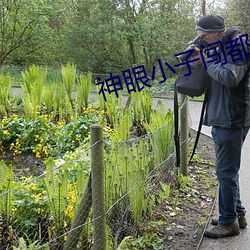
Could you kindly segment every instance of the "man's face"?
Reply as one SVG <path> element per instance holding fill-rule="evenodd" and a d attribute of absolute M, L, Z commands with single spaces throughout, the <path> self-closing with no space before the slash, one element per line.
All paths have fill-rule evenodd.
<path fill-rule="evenodd" d="M 211 44 L 219 41 L 220 39 L 219 32 L 208 32 L 201 30 L 197 30 L 196 32 L 199 37 L 203 38 L 206 43 L 207 41 L 207 44 Z"/>

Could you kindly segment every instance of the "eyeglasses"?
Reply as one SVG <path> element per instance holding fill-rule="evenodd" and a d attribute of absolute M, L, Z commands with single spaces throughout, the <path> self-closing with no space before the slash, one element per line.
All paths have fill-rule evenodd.
<path fill-rule="evenodd" d="M 206 32 L 206 33 L 199 36 L 200 38 L 205 39 L 207 36 L 208 35 L 212 33 L 215 33 L 213 32 Z"/>

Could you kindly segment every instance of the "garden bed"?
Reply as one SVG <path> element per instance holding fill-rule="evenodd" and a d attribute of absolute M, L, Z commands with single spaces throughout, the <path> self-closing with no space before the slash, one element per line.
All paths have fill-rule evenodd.
<path fill-rule="evenodd" d="M 22 98 L 14 97 L 3 105 L 2 110 L 0 150 L 6 163 L 13 165 L 13 169 L 2 162 L 1 174 L 2 182 L 0 201 L 1 214 L 0 223 L 1 245 L 6 248 L 25 244 L 29 247 L 48 246 L 52 249 L 60 249 L 70 238 L 69 234 L 73 219 L 78 212 L 77 208 L 88 181 L 91 164 L 89 144 L 91 140 L 89 132 L 91 124 L 99 124 L 103 126 L 105 156 L 105 200 L 107 211 L 106 218 L 108 226 L 107 249 L 144 249 L 181 249 L 189 247 L 193 250 L 198 245 L 215 197 L 217 184 L 212 163 L 214 157 L 211 139 L 201 135 L 198 152 L 188 170 L 188 176 L 182 176 L 174 164 L 173 113 L 159 100 L 152 111 L 153 97 L 149 91 L 131 94 L 131 105 L 125 109 L 121 98 L 107 94 L 107 103 L 98 95 L 92 107 L 89 102 L 91 75 L 81 77 L 76 91 L 81 98 L 73 98 L 72 91 L 76 79 L 74 64 L 62 69 L 62 82 L 49 87 L 43 82 L 46 72 L 34 66 L 24 73 L 25 79 L 24 94 Z M 90 249 L 93 245 L 93 232 L 92 213 L 90 213 L 87 229 L 80 239 L 75 239 L 76 245 L 72 249 Z M 40 87 L 31 80 L 34 72 L 41 83 Z M 4 80 L 10 92 L 11 80 L 7 75 Z M 9 97 L 7 90 L 5 99 Z M 194 137 L 193 130 L 190 137 Z M 10 155 L 4 152 L 13 152 Z"/>
<path fill-rule="evenodd" d="M 197 154 L 194 158 L 194 163 L 189 166 L 188 179 L 177 180 L 177 170 L 173 168 L 171 184 L 171 192 L 167 200 L 164 196 L 162 201 L 155 204 L 154 209 L 154 214 L 150 221 L 143 225 L 138 229 L 136 238 L 130 235 L 125 235 L 123 241 L 129 240 L 130 243 L 126 243 L 126 247 L 131 247 L 128 249 L 153 249 L 151 250 L 162 249 L 176 250 L 183 249 L 197 249 L 201 241 L 203 235 L 203 231 L 206 225 L 211 209 L 212 209 L 217 188 L 217 183 L 213 164 L 214 160 L 214 151 L 212 139 L 204 135 L 201 135 L 197 150 Z M 34 154 L 23 153 L 19 155 L 13 156 L 6 154 L 4 159 L 7 164 L 12 164 L 15 178 L 32 175 L 37 176 L 43 173 L 45 169 L 42 159 L 37 159 Z M 131 229 L 127 228 L 127 233 L 135 231 L 132 224 Z M 190 131 L 192 139 L 195 135 L 194 131 Z M 124 249 L 121 243 L 120 250 Z"/>

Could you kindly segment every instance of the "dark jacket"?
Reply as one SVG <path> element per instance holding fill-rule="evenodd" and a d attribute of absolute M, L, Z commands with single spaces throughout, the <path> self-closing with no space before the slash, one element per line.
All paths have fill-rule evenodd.
<path fill-rule="evenodd" d="M 227 58 L 227 62 L 225 63 L 223 52 L 220 50 L 221 62 L 217 64 L 215 62 L 207 63 L 207 71 L 211 79 L 209 87 L 207 107 L 204 119 L 204 125 L 213 126 L 217 126 L 225 128 L 236 128 L 250 126 L 250 80 L 249 59 L 245 55 L 239 39 L 238 38 L 239 45 L 237 47 L 240 51 L 243 60 L 237 60 L 233 63 L 233 57 L 227 53 L 231 50 L 225 48 L 230 45 L 224 43 L 228 41 L 229 36 L 233 40 L 241 35 L 240 31 L 237 27 L 233 27 L 226 31 L 222 39 L 223 48 Z M 246 45 L 244 45 L 246 52 L 250 52 L 250 48 Z M 234 60 L 241 57 L 239 56 L 234 58 Z M 211 60 L 211 58 L 207 58 L 206 61 Z"/>

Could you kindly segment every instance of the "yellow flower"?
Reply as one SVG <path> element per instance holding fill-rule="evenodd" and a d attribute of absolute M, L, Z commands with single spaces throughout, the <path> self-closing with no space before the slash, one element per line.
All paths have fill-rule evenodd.
<path fill-rule="evenodd" d="M 43 150 L 42 150 L 46 157 L 48 157 L 48 155 L 49 155 L 46 147 L 43 147 Z"/>
<path fill-rule="evenodd" d="M 76 196 L 74 194 L 71 198 L 72 203 L 76 203 Z"/>
<path fill-rule="evenodd" d="M 72 218 L 74 217 L 73 206 L 72 205 L 68 205 L 66 209 L 66 211 L 64 211 L 65 215 L 70 216 L 68 217 Z"/>
<path fill-rule="evenodd" d="M 21 179 L 27 181 L 31 180 L 33 177 L 34 176 L 25 177 L 27 176 L 22 176 Z"/>
<path fill-rule="evenodd" d="M 41 158 L 41 156 L 39 152 L 36 152 L 36 158 Z"/>
<path fill-rule="evenodd" d="M 17 208 L 13 207 L 12 209 L 12 213 L 13 212 L 17 211 Z"/>
<path fill-rule="evenodd" d="M 26 189 L 29 191 L 33 191 L 37 190 L 37 185 L 33 183 L 30 183 L 30 184 L 26 186 Z"/>
<path fill-rule="evenodd" d="M 15 149 L 13 154 L 16 155 L 21 154 L 23 152 L 21 151 L 20 151 L 16 149 L 16 151 Z"/>
<path fill-rule="evenodd" d="M 10 134 L 8 130 L 4 130 L 3 133 L 5 135 L 9 135 Z"/>
<path fill-rule="evenodd" d="M 101 115 L 105 115 L 106 111 L 105 113 L 105 110 L 101 110 L 100 113 Z"/>
<path fill-rule="evenodd" d="M 36 201 L 40 201 L 41 199 L 41 193 L 38 194 L 34 195 L 36 194 L 32 195 L 33 199 L 34 197 Z"/>

